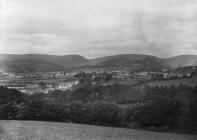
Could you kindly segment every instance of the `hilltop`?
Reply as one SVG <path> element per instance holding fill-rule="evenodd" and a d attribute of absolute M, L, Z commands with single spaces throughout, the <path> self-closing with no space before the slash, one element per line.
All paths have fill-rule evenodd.
<path fill-rule="evenodd" d="M 186 66 L 190 66 L 197 65 L 197 55 L 181 55 L 173 57 L 163 59 L 168 65 L 174 68 L 176 68 L 180 66 L 182 67 Z"/>
<path fill-rule="evenodd" d="M 169 68 L 169 67 L 166 63 L 166 62 L 161 59 L 154 56 L 147 55 L 133 54 L 126 54 L 110 56 L 105 57 L 101 57 L 93 59 L 88 59 L 82 56 L 78 55 L 67 55 L 61 56 L 55 55 L 33 54 L 17 55 L 19 54 L 0 54 L 0 59 L 1 69 L 5 69 L 9 71 L 40 71 L 44 71 L 49 70 L 47 71 L 62 70 L 68 68 L 85 66 L 87 67 L 91 67 L 95 68 L 100 67 L 100 68 L 107 67 L 121 67 L 138 68 L 144 70 L 160 70 L 164 68 Z"/>
<path fill-rule="evenodd" d="M 108 56 L 95 58 L 93 59 L 89 59 L 79 55 L 65 55 L 61 56 L 57 55 L 35 54 L 25 54 L 21 55 L 17 54 L 0 54 L 0 68 L 6 70 L 13 72 L 12 71 L 47 71 L 65 70 L 67 68 L 81 67 L 100 68 L 126 68 L 137 69 L 147 71 L 158 71 L 162 69 L 167 69 L 176 68 L 180 66 L 190 66 L 197 65 L 197 55 L 181 55 L 169 58 L 166 58 L 162 59 L 155 56 L 140 54 L 125 54 Z"/>
<path fill-rule="evenodd" d="M 154 56 L 149 55 L 135 54 L 121 54 L 123 55 L 118 55 L 102 57 L 94 59 L 91 60 L 91 62 L 97 66 L 102 67 L 124 67 L 137 68 L 137 67 L 143 70 L 151 70 L 158 71 L 165 68 L 169 68 L 169 67 L 166 63 L 166 62 L 159 58 Z"/>

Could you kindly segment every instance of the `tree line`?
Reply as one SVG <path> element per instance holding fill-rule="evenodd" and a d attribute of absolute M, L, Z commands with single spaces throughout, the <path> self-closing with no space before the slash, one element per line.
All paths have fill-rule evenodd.
<path fill-rule="evenodd" d="M 182 85 L 178 87 L 173 86 L 169 87 L 161 87 L 157 86 L 155 87 L 145 86 L 142 91 L 132 87 L 116 84 L 111 86 L 99 86 L 95 87 L 81 86 L 72 91 L 54 91 L 47 94 L 41 93 L 37 93 L 29 95 L 22 93 L 19 91 L 5 87 L 0 87 L 0 119 L 29 120 L 49 121 L 68 122 L 80 123 L 97 125 L 121 127 L 138 128 L 159 128 L 178 129 L 190 131 L 196 131 L 197 125 L 197 112 L 196 108 L 197 104 L 197 87 L 190 87 Z M 121 97 L 121 92 L 123 97 Z"/>

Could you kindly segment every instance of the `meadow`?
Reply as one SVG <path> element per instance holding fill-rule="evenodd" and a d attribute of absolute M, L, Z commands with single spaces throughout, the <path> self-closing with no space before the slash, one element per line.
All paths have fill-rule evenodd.
<path fill-rule="evenodd" d="M 28 121 L 0 120 L 0 139 L 3 140 L 196 140 L 197 136 L 192 135 L 180 134 L 167 133 L 155 132 L 140 130 L 121 128 L 115 128 L 87 125 L 68 123 L 45 122 L 39 121 Z"/>
<path fill-rule="evenodd" d="M 169 80 L 155 81 L 154 81 L 147 83 L 146 84 L 150 86 L 170 86 L 174 85 L 175 86 L 179 86 L 180 84 L 189 86 L 193 87 L 197 85 L 197 77 L 196 76 L 194 77 L 185 79 L 181 79 Z"/>

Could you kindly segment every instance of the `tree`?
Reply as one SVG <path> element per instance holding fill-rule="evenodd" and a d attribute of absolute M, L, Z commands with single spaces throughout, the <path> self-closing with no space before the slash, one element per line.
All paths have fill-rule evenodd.
<path fill-rule="evenodd" d="M 39 88 L 40 87 L 44 89 L 48 86 L 47 85 L 45 82 L 40 82 L 39 84 Z"/>
<path fill-rule="evenodd" d="M 83 88 L 79 88 L 72 93 L 70 99 L 70 101 L 80 101 L 84 103 L 88 103 L 86 102 L 91 101 L 92 91 L 92 89 L 91 88 L 81 87 Z"/>
<path fill-rule="evenodd" d="M 152 103 L 144 105 L 144 106 L 138 108 L 138 110 L 134 116 L 134 120 L 138 123 L 139 123 L 141 127 L 152 127 L 150 126 L 160 127 L 167 126 L 171 128 L 176 127 L 177 127 L 179 123 L 179 119 L 181 115 L 181 107 L 182 107 L 180 102 L 176 100 L 172 99 L 161 99 L 159 100 L 153 101 Z"/>
<path fill-rule="evenodd" d="M 34 120 L 42 120 L 42 115 L 43 109 L 46 103 L 46 100 L 44 99 L 45 95 L 42 93 L 35 93 L 37 94 L 32 94 L 30 97 L 30 102 L 28 104 L 28 108 L 27 117 L 26 115 L 27 119 Z"/>
<path fill-rule="evenodd" d="M 91 117 L 91 123 L 98 125 L 113 126 L 119 126 L 121 121 L 120 114 L 120 109 L 116 104 L 104 102 L 92 102 L 94 103 L 89 103 L 87 106 L 89 113 L 90 111 Z"/>
<path fill-rule="evenodd" d="M 68 114 L 70 111 L 70 107 L 66 104 L 53 102 L 47 101 L 45 105 L 43 107 L 42 112 L 41 116 L 42 114 L 42 119 L 46 121 L 57 121 L 64 122 L 68 120 Z"/>
<path fill-rule="evenodd" d="M 70 103 L 70 110 L 68 114 L 69 118 L 69 120 L 73 121 L 71 122 L 80 123 L 89 123 L 89 118 L 87 118 L 87 110 L 86 105 L 81 102 L 77 101 Z"/>

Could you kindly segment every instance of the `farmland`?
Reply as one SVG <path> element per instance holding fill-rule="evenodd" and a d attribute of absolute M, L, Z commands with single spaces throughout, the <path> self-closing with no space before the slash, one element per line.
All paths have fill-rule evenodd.
<path fill-rule="evenodd" d="M 197 85 L 197 78 L 195 75 L 195 77 L 184 79 L 169 80 L 157 81 L 155 81 L 147 83 L 147 85 L 152 86 L 170 86 L 174 85 L 175 86 L 179 86 L 181 84 L 194 87 L 195 86 Z"/>
<path fill-rule="evenodd" d="M 0 139 L 3 140 L 58 140 L 193 140 L 197 139 L 197 136 L 180 134 L 166 133 L 161 133 L 148 131 L 131 129 L 119 128 L 113 128 L 96 126 L 86 125 L 67 123 L 42 122 L 34 121 L 9 121 L 1 120 L 0 123 Z"/>

